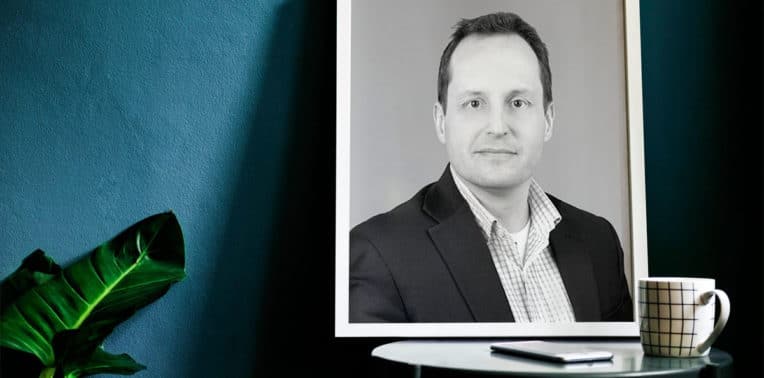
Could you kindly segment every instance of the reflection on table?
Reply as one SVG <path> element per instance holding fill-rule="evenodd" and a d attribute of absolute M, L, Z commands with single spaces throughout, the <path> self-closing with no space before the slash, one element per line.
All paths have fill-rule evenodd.
<path fill-rule="evenodd" d="M 650 375 L 673 376 L 698 376 L 709 373 L 709 369 L 715 370 L 712 375 L 719 376 L 731 375 L 732 358 L 725 352 L 715 349 L 707 356 L 694 358 L 677 358 L 644 356 L 639 339 L 612 341 L 581 341 L 555 340 L 555 342 L 573 344 L 577 348 L 608 350 L 615 355 L 611 361 L 572 363 L 563 364 L 495 352 L 490 349 L 490 344 L 509 340 L 459 340 L 455 341 L 437 340 L 413 340 L 396 342 L 382 345 L 373 350 L 372 355 L 387 363 L 407 366 L 419 376 L 424 378 L 438 374 L 424 374 L 428 371 L 441 371 L 464 372 L 473 376 L 477 373 L 496 374 L 511 376 L 567 375 L 592 374 L 600 376 L 635 376 Z"/>

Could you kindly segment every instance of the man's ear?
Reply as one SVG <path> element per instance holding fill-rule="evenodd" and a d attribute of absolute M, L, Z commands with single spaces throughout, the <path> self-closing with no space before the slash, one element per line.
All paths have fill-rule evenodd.
<path fill-rule="evenodd" d="M 544 141 L 546 142 L 550 140 L 552 136 L 553 132 L 554 116 L 555 118 L 554 104 L 550 102 L 545 111 L 545 124 Z"/>
<path fill-rule="evenodd" d="M 441 104 L 436 101 L 433 107 L 433 118 L 435 126 L 436 134 L 439 141 L 444 145 L 446 140 L 445 137 L 445 113 L 443 108 Z"/>

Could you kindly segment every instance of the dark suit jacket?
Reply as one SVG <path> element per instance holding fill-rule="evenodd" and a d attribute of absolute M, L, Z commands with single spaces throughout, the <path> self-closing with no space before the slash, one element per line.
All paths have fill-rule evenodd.
<path fill-rule="evenodd" d="M 440 180 L 423 188 L 411 199 L 387 213 L 378 215 L 353 228 L 350 233 L 350 322 L 510 322 L 514 320 L 485 240 L 468 205 L 459 192 L 447 167 Z M 576 321 L 632 321 L 633 307 L 624 272 L 622 249 L 616 233 L 608 221 L 549 196 L 562 218 L 550 235 L 551 251 L 572 304 Z"/>

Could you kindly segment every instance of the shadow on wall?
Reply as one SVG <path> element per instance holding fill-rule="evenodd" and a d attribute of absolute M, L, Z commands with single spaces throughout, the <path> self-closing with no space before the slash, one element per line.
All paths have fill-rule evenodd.
<path fill-rule="evenodd" d="M 249 136 L 244 151 L 223 240 L 216 257 L 213 279 L 198 329 L 199 340 L 185 376 L 274 376 L 276 372 L 288 376 L 328 371 L 339 373 L 361 372 L 368 360 L 373 341 L 334 341 L 333 332 L 335 97 L 335 5 L 316 2 L 288 1 L 278 10 L 263 71 L 252 73 L 253 80 L 262 80 L 254 104 L 247 104 Z M 249 87 L 259 87 L 254 81 Z"/>
<path fill-rule="evenodd" d="M 293 124 L 297 83 L 296 78 L 300 68 L 299 55 L 303 29 L 304 5 L 286 1 L 276 12 L 278 18 L 270 32 L 264 62 L 253 70 L 248 88 L 258 88 L 258 92 L 251 96 L 252 102 L 243 102 L 241 113 L 245 114 L 247 133 L 248 139 L 239 141 L 243 146 L 243 154 L 231 194 L 231 205 L 218 250 L 208 255 L 215 258 L 207 263 L 213 265 L 208 292 L 203 294 L 207 298 L 197 328 L 197 343 L 184 375 L 189 377 L 218 376 L 247 376 L 251 370 L 255 346 L 262 342 L 257 326 L 261 321 L 263 293 L 270 289 L 264 283 L 269 260 L 274 253 L 272 243 L 278 204 L 284 202 L 283 189 L 280 185 L 285 154 L 289 153 L 286 145 L 287 131 Z"/>
<path fill-rule="evenodd" d="M 308 376 L 326 372 L 333 376 L 369 377 L 370 351 L 382 341 L 371 339 L 334 339 L 335 178 L 336 18 L 336 6 L 320 2 L 307 2 L 302 43 L 296 75 L 296 94 L 290 106 L 295 111 L 289 121 L 286 147 L 285 174 L 279 186 L 281 199 L 276 207 L 274 237 L 265 271 L 264 296 L 258 319 L 256 347 L 254 358 L 254 376 Z M 290 27 L 296 17 L 290 17 L 286 11 L 278 21 L 279 29 Z"/>

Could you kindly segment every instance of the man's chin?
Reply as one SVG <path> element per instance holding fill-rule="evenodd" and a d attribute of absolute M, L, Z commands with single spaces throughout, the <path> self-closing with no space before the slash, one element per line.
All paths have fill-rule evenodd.
<path fill-rule="evenodd" d="M 516 188 L 521 187 L 530 180 L 530 177 L 507 177 L 485 176 L 475 177 L 475 180 L 468 179 L 472 184 L 481 188 L 481 189 L 493 191 L 499 191 L 510 190 Z"/>

